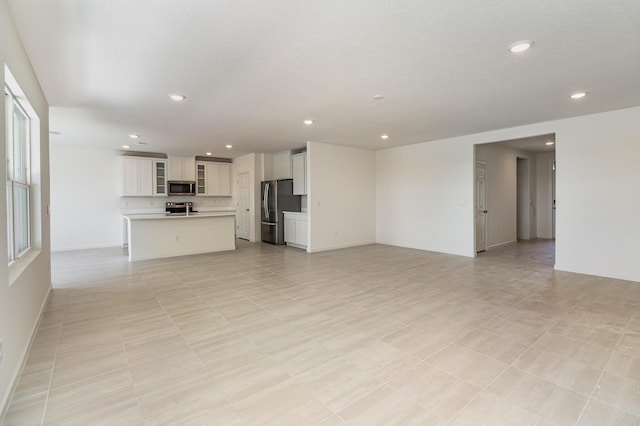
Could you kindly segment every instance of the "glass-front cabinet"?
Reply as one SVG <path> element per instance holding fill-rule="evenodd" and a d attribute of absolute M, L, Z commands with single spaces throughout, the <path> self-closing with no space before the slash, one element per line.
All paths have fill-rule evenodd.
<path fill-rule="evenodd" d="M 154 195 L 159 196 L 167 196 L 167 160 L 154 160 Z"/>
<path fill-rule="evenodd" d="M 196 163 L 196 195 L 207 195 L 206 188 L 206 165 L 201 163 Z"/>

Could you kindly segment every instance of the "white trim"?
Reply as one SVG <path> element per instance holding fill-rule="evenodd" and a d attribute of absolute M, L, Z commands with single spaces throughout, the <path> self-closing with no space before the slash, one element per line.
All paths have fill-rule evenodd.
<path fill-rule="evenodd" d="M 493 246 L 487 246 L 487 251 L 503 246 L 509 244 L 513 243 L 517 243 L 517 240 L 511 240 L 509 241 L 508 241 L 492 245 Z"/>
<path fill-rule="evenodd" d="M 374 241 L 370 241 L 372 242 L 366 242 L 353 244 L 339 245 L 327 247 L 319 249 L 315 249 L 311 250 L 311 249 L 307 247 L 307 252 L 310 253 L 320 252 L 334 250 L 349 248 L 353 247 L 357 247 L 378 244 Z"/>
<path fill-rule="evenodd" d="M 40 310 L 37 321 L 35 323 L 31 331 L 31 336 L 20 357 L 20 361 L 9 382 L 9 390 L 6 394 L 4 400 L 0 401 L 0 424 L 4 424 L 3 420 L 7 413 L 9 403 L 15 393 L 18 383 L 18 379 L 22 373 L 26 364 L 27 356 L 29 352 L 47 304 L 51 295 L 52 287 L 50 286 L 42 304 Z"/>

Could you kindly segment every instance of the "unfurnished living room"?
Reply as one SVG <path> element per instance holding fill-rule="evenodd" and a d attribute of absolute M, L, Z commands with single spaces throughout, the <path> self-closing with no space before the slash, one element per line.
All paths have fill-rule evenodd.
<path fill-rule="evenodd" d="M 323 1 L 0 0 L 0 58 L 4 92 L 0 173 L 7 175 L 0 246 L 8 258 L 0 272 L 0 425 L 114 424 L 149 425 L 640 425 L 640 90 L 640 2 L 569 0 L 459 2 Z"/>

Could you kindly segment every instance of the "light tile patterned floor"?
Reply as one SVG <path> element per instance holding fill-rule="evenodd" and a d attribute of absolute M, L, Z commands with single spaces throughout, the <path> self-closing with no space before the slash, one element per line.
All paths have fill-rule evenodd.
<path fill-rule="evenodd" d="M 298 249 L 240 242 L 236 252 L 129 263 L 118 248 L 53 254 L 53 290 L 4 422 L 8 425 L 104 424 L 311 425 L 504 425 L 640 425 L 640 284 L 553 271 L 553 245 L 548 240 L 508 245 L 473 259 L 379 245 L 309 255 Z"/>

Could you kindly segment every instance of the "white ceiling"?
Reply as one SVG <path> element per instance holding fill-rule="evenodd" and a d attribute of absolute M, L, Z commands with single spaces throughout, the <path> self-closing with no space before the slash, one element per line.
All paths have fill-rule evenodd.
<path fill-rule="evenodd" d="M 518 149 L 522 151 L 526 151 L 535 153 L 555 151 L 555 134 L 549 134 L 545 135 L 541 135 L 497 142 L 496 143 Z M 554 145 L 546 145 L 547 142 L 554 142 Z"/>
<path fill-rule="evenodd" d="M 7 0 L 25 47 L 51 107 L 49 128 L 62 134 L 50 136 L 52 142 L 117 148 L 128 143 L 136 150 L 197 155 L 209 151 L 218 156 L 236 156 L 250 152 L 272 152 L 302 147 L 307 140 L 379 149 L 640 105 L 640 0 L 481 0 L 386 0 Z M 521 54 L 511 54 L 506 47 L 521 39 L 535 40 L 533 48 Z M 167 97 L 170 92 L 187 95 L 186 101 L 177 105 Z M 137 132 L 147 144 L 139 148 L 126 135 Z M 576 102 L 568 95 L 582 89 L 589 95 Z M 301 122 L 309 117 L 316 123 L 308 128 Z M 385 95 L 383 101 L 371 98 L 377 94 Z M 391 135 L 386 141 L 379 138 L 384 133 Z"/>

